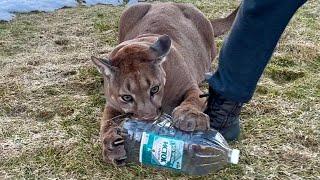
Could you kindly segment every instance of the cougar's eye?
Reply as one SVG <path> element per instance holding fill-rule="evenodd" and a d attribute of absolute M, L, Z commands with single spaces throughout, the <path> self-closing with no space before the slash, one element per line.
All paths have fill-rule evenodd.
<path fill-rule="evenodd" d="M 155 86 L 151 88 L 150 91 L 150 95 L 152 96 L 158 92 L 159 90 L 159 86 Z"/>
<path fill-rule="evenodd" d="M 133 97 L 130 95 L 122 95 L 121 97 L 123 101 L 128 102 L 132 102 L 133 101 Z"/>

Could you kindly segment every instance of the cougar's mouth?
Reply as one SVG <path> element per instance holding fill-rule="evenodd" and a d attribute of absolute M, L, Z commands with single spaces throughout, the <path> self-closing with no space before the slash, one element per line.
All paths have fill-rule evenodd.
<path fill-rule="evenodd" d="M 148 121 L 152 121 L 157 119 L 161 116 L 160 115 L 152 116 L 140 116 L 134 115 L 133 118 L 140 120 Z"/>
<path fill-rule="evenodd" d="M 158 110 L 157 115 L 152 115 L 140 116 L 136 114 L 132 114 L 134 115 L 132 117 L 136 119 L 148 121 L 153 121 L 159 119 L 159 118 L 162 114 L 162 110 L 161 106 Z"/>

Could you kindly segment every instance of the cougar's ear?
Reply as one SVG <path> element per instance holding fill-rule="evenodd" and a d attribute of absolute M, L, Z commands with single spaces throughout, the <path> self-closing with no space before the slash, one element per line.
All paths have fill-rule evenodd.
<path fill-rule="evenodd" d="M 171 44 L 171 40 L 169 36 L 167 35 L 163 35 L 159 37 L 155 43 L 150 46 L 150 49 L 155 53 L 156 57 L 156 63 L 157 63 L 161 64 L 165 59 L 164 57 L 170 52 Z"/>
<path fill-rule="evenodd" d="M 91 56 L 91 59 L 97 68 L 100 73 L 106 75 L 106 76 L 110 76 L 114 74 L 118 69 L 118 68 L 111 65 L 109 60 L 95 57 L 93 56 Z"/>

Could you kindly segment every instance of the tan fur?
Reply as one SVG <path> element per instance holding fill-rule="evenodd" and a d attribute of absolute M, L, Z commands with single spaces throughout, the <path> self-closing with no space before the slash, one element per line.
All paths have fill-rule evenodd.
<path fill-rule="evenodd" d="M 197 9 L 193 6 L 188 4 L 168 3 L 153 4 L 141 3 L 127 9 L 121 16 L 119 30 L 119 45 L 113 50 L 108 58 L 110 65 L 114 71 L 109 75 L 105 75 L 105 93 L 108 99 L 101 124 L 101 137 L 103 140 L 103 150 L 104 160 L 119 165 L 125 156 L 123 145 L 119 146 L 115 146 L 114 142 L 121 142 L 121 135 L 112 119 L 117 116 L 126 113 L 132 113 L 138 118 L 149 120 L 156 117 L 160 112 L 160 107 L 165 112 L 173 115 L 176 127 L 186 131 L 201 130 L 206 130 L 209 126 L 209 117 L 202 112 L 205 106 L 205 100 L 198 97 L 202 93 L 199 88 L 198 84 L 204 80 L 205 73 L 210 71 L 210 66 L 212 61 L 216 55 L 216 46 L 214 42 L 214 29 L 219 29 L 219 27 L 213 28 L 211 22 Z M 162 59 L 157 58 L 157 54 L 150 50 L 150 46 L 156 42 L 163 34 L 168 35 L 172 42 L 169 53 Z M 124 94 L 130 94 L 134 98 L 136 102 L 128 103 L 123 103 L 120 97 Z M 160 89 L 158 93 L 151 97 L 148 93 L 153 86 L 160 84 Z M 231 25 L 230 22 L 218 21 L 224 23 Z M 227 27 L 222 27 L 223 31 L 227 30 Z M 230 17 L 227 21 L 234 21 Z"/>

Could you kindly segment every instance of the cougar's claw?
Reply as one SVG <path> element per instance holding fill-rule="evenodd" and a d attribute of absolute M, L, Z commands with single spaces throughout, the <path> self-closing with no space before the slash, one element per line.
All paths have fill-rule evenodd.
<path fill-rule="evenodd" d="M 103 159 L 105 162 L 114 164 L 116 166 L 121 166 L 125 165 L 126 156 L 126 152 L 124 146 L 124 140 L 120 132 L 121 131 L 119 127 L 112 127 L 114 128 L 110 128 L 103 136 L 103 145 L 102 143 L 103 149 Z"/>
<path fill-rule="evenodd" d="M 208 130 L 210 126 L 209 116 L 200 111 L 194 108 L 187 106 L 179 106 L 175 108 L 173 112 L 173 116 L 174 126 L 184 131 L 204 131 Z"/>

